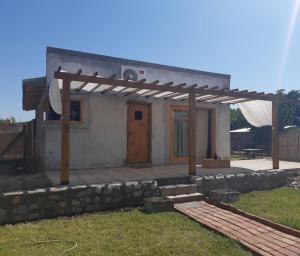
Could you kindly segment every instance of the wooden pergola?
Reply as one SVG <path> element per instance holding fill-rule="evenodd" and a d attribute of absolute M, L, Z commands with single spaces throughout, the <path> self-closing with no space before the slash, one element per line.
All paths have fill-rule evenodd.
<path fill-rule="evenodd" d="M 153 97 L 161 99 L 180 100 L 188 100 L 189 126 L 189 144 L 188 171 L 190 175 L 196 175 L 196 102 L 227 104 L 232 104 L 254 100 L 272 101 L 272 153 L 273 169 L 279 169 L 278 121 L 278 109 L 279 99 L 275 94 L 252 91 L 233 89 L 221 89 L 218 87 L 209 87 L 209 85 L 197 85 L 199 84 L 187 85 L 186 83 L 176 84 L 169 82 L 161 84 L 158 80 L 149 82 L 144 79 L 136 81 L 117 79 L 115 74 L 108 77 L 101 77 L 97 72 L 91 75 L 84 75 L 80 69 L 75 73 L 63 72 L 60 67 L 54 73 L 54 79 L 62 79 L 62 122 L 61 145 L 61 155 L 60 184 L 69 184 L 69 169 L 70 135 L 70 94 L 72 81 L 77 83 L 75 90 L 78 92 L 87 88 L 90 94 L 97 91 L 103 94 L 107 93 L 111 91 L 124 96 L 134 95 L 142 97 Z M 215 133 L 216 127 L 215 115 L 213 111 L 212 120 L 212 155 L 214 155 L 216 148 L 216 137 Z M 300 104 L 300 100 L 284 100 L 284 103 L 293 104 Z"/>

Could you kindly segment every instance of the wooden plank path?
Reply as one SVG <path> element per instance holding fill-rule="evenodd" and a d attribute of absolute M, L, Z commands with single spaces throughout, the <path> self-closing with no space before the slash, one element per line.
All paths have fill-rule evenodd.
<path fill-rule="evenodd" d="M 197 202 L 193 202 L 178 204 L 174 205 L 176 210 L 188 216 L 202 225 L 211 230 L 215 231 L 239 242 L 243 246 L 247 248 L 257 255 L 270 256 L 300 256 L 300 238 L 280 231 L 271 227 L 236 213 L 226 210 L 204 201 L 199 201 Z"/>

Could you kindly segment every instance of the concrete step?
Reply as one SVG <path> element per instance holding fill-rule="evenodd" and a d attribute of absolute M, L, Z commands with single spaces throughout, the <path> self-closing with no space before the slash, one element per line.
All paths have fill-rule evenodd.
<path fill-rule="evenodd" d="M 166 198 L 174 201 L 174 204 L 185 203 L 187 202 L 200 201 L 204 199 L 204 195 L 200 193 L 191 193 L 189 194 L 185 194 L 169 196 L 166 196 Z"/>
<path fill-rule="evenodd" d="M 188 176 L 189 175 L 185 176 L 169 177 L 162 178 L 158 178 L 157 181 L 158 186 L 172 185 L 181 184 L 191 184 L 191 177 L 193 176 Z"/>
<path fill-rule="evenodd" d="M 197 188 L 195 184 L 178 184 L 174 185 L 170 185 L 160 186 L 158 187 L 159 193 L 159 195 L 163 197 L 166 196 L 176 195 L 185 194 L 195 193 L 197 192 Z"/>

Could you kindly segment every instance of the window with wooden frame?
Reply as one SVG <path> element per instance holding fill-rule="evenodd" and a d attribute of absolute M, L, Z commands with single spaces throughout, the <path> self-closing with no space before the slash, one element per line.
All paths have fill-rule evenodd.
<path fill-rule="evenodd" d="M 171 105 L 169 115 L 169 159 L 170 163 L 187 163 L 188 159 L 188 146 L 189 142 L 188 139 L 189 123 L 188 106 L 178 105 Z M 216 130 L 215 109 L 208 107 L 197 107 L 196 127 L 197 159 L 199 165 L 203 158 L 213 158 L 215 154 L 216 150 Z"/>
<path fill-rule="evenodd" d="M 71 99 L 70 102 L 70 122 L 77 123 L 82 123 L 83 121 L 83 99 Z M 52 108 L 50 104 L 49 105 L 48 110 L 46 113 L 46 121 L 49 122 L 59 122 L 61 119 L 61 115 L 57 114 Z"/>

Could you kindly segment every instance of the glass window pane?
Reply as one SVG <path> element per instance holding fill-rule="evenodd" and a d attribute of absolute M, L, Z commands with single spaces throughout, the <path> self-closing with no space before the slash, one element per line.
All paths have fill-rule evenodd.
<path fill-rule="evenodd" d="M 46 120 L 61 120 L 61 115 L 57 114 L 53 109 L 49 103 L 48 113 L 47 111 L 46 116 Z"/>
<path fill-rule="evenodd" d="M 188 157 L 188 126 L 187 111 L 175 111 L 174 114 L 174 119 L 173 123 L 174 127 L 173 140 L 173 156 L 176 158 L 184 158 Z"/>
<path fill-rule="evenodd" d="M 174 111 L 174 116 L 175 120 L 177 118 L 188 118 L 188 111 Z"/>
<path fill-rule="evenodd" d="M 70 121 L 81 121 L 81 101 L 79 100 L 70 100 Z M 55 113 L 50 104 L 49 103 L 49 108 L 46 114 L 46 120 L 61 120 L 61 115 Z"/>
<path fill-rule="evenodd" d="M 81 106 L 80 101 L 72 100 L 70 102 L 70 121 L 81 121 Z"/>
<path fill-rule="evenodd" d="M 143 112 L 141 111 L 135 111 L 134 114 L 134 119 L 137 120 L 142 120 L 142 118 L 143 114 L 142 116 Z"/>

